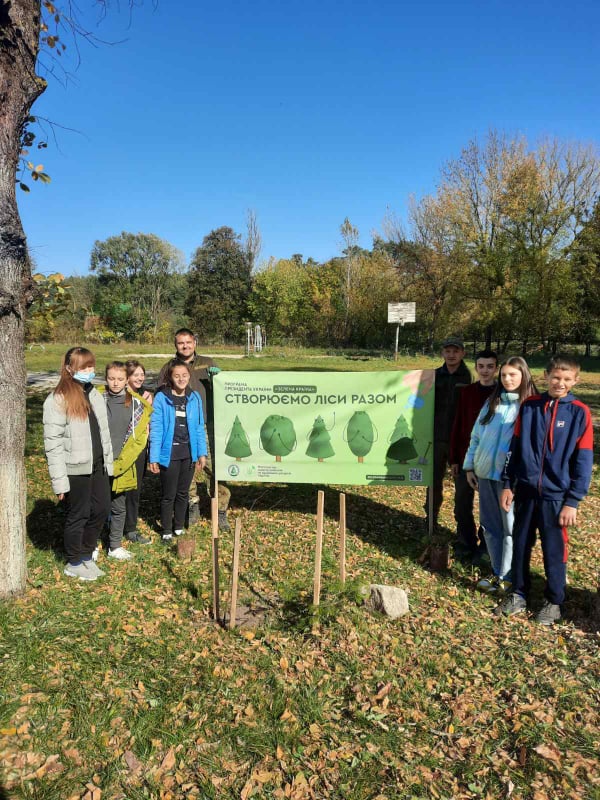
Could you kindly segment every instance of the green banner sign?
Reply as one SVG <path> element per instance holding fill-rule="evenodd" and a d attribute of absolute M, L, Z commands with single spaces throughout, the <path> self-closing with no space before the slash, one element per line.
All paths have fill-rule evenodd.
<path fill-rule="evenodd" d="M 431 485 L 433 457 L 434 370 L 363 372 L 222 372 L 213 378 L 215 407 L 215 462 L 217 479 L 226 481 L 337 484 L 347 485 L 378 484 Z"/>

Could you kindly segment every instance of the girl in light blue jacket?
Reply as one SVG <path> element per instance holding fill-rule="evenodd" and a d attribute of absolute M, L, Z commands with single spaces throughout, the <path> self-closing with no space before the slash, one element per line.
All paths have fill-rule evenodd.
<path fill-rule="evenodd" d="M 176 362 L 170 364 L 167 373 L 167 384 L 155 395 L 154 410 L 150 423 L 150 445 L 149 468 L 152 473 L 160 475 L 162 492 L 161 511 L 162 541 L 167 544 L 174 535 L 182 535 L 189 499 L 189 490 L 196 466 L 203 470 L 206 463 L 207 449 L 201 395 L 189 389 L 190 371 L 187 364 Z"/>
<path fill-rule="evenodd" d="M 480 523 L 483 530 L 492 568 L 493 576 L 478 581 L 477 588 L 487 593 L 503 593 L 511 589 L 512 530 L 514 517 L 512 505 L 507 513 L 500 507 L 500 497 L 503 487 L 501 477 L 521 402 L 536 392 L 527 363 L 522 357 L 510 357 L 501 364 L 499 382 L 483 407 L 473 428 L 469 446 L 463 465 L 469 485 L 479 490 Z"/>

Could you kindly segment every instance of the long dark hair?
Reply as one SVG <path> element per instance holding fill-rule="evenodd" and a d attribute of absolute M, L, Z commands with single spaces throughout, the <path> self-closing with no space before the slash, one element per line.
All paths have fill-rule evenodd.
<path fill-rule="evenodd" d="M 496 409 L 500 402 L 500 398 L 503 391 L 505 391 L 501 379 L 501 371 L 504 366 L 509 366 L 517 368 L 522 373 L 522 379 L 518 390 L 519 396 L 519 404 L 522 404 L 524 400 L 538 392 L 532 378 L 527 362 L 522 357 L 514 356 L 504 360 L 500 366 L 499 370 L 498 381 L 491 394 L 488 401 L 488 409 L 481 421 L 481 425 L 486 425 L 493 419 Z"/>

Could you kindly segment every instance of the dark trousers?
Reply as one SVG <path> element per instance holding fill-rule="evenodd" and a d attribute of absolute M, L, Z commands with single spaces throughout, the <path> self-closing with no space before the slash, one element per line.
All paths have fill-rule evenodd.
<path fill-rule="evenodd" d="M 125 534 L 136 532 L 137 523 L 139 514 L 139 508 L 141 493 L 142 483 L 145 472 L 147 455 L 147 451 L 145 448 L 136 460 L 137 488 L 126 493 L 126 513 L 124 530 Z"/>
<path fill-rule="evenodd" d="M 568 551 L 568 536 L 567 529 L 560 526 L 558 522 L 559 513 L 564 504 L 563 500 L 545 500 L 538 496 L 521 493 L 517 490 L 514 507 L 512 574 L 513 590 L 526 599 L 531 583 L 530 569 L 531 553 L 536 540 L 536 529 L 540 534 L 546 582 L 544 594 L 549 603 L 560 605 L 564 602 L 566 582 L 566 566 Z"/>
<path fill-rule="evenodd" d="M 456 521 L 457 529 L 457 541 L 469 550 L 476 550 L 478 546 L 477 528 L 475 522 L 473 511 L 474 497 L 474 491 L 468 483 L 466 477 L 466 473 L 461 469 L 458 475 L 454 480 L 455 488 L 454 516 Z"/>
<path fill-rule="evenodd" d="M 110 512 L 111 500 L 110 481 L 102 465 L 94 469 L 92 475 L 69 475 L 70 491 L 66 496 L 67 508 L 67 516 L 64 532 L 64 548 L 69 562 L 74 563 L 83 559 L 89 559 L 95 549 L 104 524 Z"/>
<path fill-rule="evenodd" d="M 477 529 L 475 524 L 473 512 L 474 492 L 467 482 L 465 473 L 462 469 L 454 482 L 455 489 L 454 515 L 457 527 L 457 537 L 459 542 L 469 549 L 474 550 L 478 547 Z M 439 514 L 443 500 L 443 484 L 448 466 L 449 442 L 434 442 L 433 482 L 433 524 L 437 526 Z M 429 511 L 429 496 L 430 488 L 427 488 L 425 510 L 428 517 Z"/>
<path fill-rule="evenodd" d="M 189 500 L 189 489 L 194 473 L 195 465 L 190 458 L 179 460 L 172 460 L 167 468 L 160 466 L 160 473 L 162 493 L 161 504 L 161 523 L 163 534 L 170 534 L 175 530 L 183 529 Z"/>
<path fill-rule="evenodd" d="M 437 525 L 440 510 L 443 500 L 443 482 L 448 464 L 449 443 L 436 441 L 434 445 L 433 480 L 433 486 L 427 488 L 425 508 L 426 515 L 429 516 L 429 502 L 430 492 L 433 491 L 433 519 L 434 525 Z"/>

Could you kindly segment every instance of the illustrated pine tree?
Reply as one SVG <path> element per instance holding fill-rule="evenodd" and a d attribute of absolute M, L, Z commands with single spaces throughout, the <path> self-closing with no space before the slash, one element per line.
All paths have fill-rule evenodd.
<path fill-rule="evenodd" d="M 240 421 L 238 416 L 236 416 L 233 423 L 225 449 L 225 454 L 239 461 L 243 458 L 252 455 L 252 451 L 250 445 L 247 435 Z"/>
<path fill-rule="evenodd" d="M 320 415 L 315 420 L 312 428 L 308 436 L 309 444 L 305 454 L 310 457 L 315 458 L 320 462 L 336 454 L 331 444 L 330 436 L 324 420 Z"/>
<path fill-rule="evenodd" d="M 364 411 L 356 411 L 352 416 L 348 422 L 345 433 L 345 438 L 352 453 L 356 456 L 359 463 L 363 462 L 365 456 L 369 453 L 376 438 L 374 427 L 369 415 Z"/>
<path fill-rule="evenodd" d="M 296 447 L 296 433 L 292 422 L 289 418 L 279 415 L 271 415 L 266 418 L 261 427 L 260 434 L 260 441 L 262 449 L 271 455 L 275 456 L 275 460 L 279 462 L 285 456 L 289 455 Z"/>
<path fill-rule="evenodd" d="M 400 463 L 405 463 L 418 457 L 418 454 L 415 447 L 411 429 L 404 415 L 400 415 L 396 422 L 394 430 L 390 437 L 390 443 L 386 455 L 386 459 Z"/>

